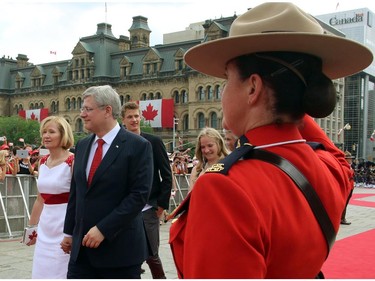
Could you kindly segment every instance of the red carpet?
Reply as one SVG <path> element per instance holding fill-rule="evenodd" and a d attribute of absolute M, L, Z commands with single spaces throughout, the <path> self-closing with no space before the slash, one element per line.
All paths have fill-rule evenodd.
<path fill-rule="evenodd" d="M 350 200 L 350 204 L 353 205 L 359 206 L 370 207 L 375 208 L 375 202 L 367 201 L 366 202 L 366 197 L 375 196 L 374 194 L 353 194 Z"/>
<path fill-rule="evenodd" d="M 322 269 L 326 279 L 353 279 L 368 278 L 375 279 L 375 229 L 373 229 L 368 231 L 342 239 L 335 243 L 327 260 Z M 375 208 L 375 202 L 365 201 L 367 196 L 374 196 L 374 194 L 353 194 L 349 204 L 354 205 Z"/>

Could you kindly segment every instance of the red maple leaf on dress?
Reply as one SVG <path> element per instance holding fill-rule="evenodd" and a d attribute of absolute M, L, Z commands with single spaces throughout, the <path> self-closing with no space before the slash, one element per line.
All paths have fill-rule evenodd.
<path fill-rule="evenodd" d="M 32 232 L 33 233 L 29 235 L 29 239 L 32 240 L 32 239 L 37 237 L 37 233 L 35 230 Z"/>
<path fill-rule="evenodd" d="M 151 102 L 147 107 L 146 105 L 146 110 L 144 110 L 143 109 L 142 114 L 146 121 L 154 121 L 154 119 L 158 114 L 158 110 L 155 110 L 151 104 Z"/>

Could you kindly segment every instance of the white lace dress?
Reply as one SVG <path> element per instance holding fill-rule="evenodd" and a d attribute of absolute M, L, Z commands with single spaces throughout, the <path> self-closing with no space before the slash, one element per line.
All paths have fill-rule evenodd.
<path fill-rule="evenodd" d="M 35 247 L 33 262 L 32 275 L 32 279 L 66 279 L 67 275 L 67 271 L 70 255 L 64 253 L 60 246 L 63 236 L 63 228 L 71 180 L 71 167 L 74 156 L 70 155 L 66 161 L 55 167 L 49 168 L 45 165 L 48 155 L 41 160 L 37 185 L 38 189 L 45 201 L 38 225 L 38 232 L 37 241 Z"/>

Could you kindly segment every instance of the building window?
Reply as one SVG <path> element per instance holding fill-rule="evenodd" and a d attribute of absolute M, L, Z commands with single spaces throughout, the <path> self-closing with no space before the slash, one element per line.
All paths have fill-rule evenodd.
<path fill-rule="evenodd" d="M 207 89 L 208 100 L 212 100 L 213 98 L 213 91 L 211 86 L 208 86 Z"/>
<path fill-rule="evenodd" d="M 205 127 L 206 126 L 205 121 L 204 114 L 202 113 L 198 113 L 198 128 L 201 129 Z"/>
<path fill-rule="evenodd" d="M 75 126 L 77 132 L 83 132 L 83 124 L 82 119 L 78 118 L 80 119 L 77 119 Z"/>
<path fill-rule="evenodd" d="M 162 96 L 160 92 L 157 92 L 155 98 L 158 99 L 162 99 Z"/>
<path fill-rule="evenodd" d="M 202 86 L 201 85 L 198 89 L 198 98 L 201 102 L 202 101 L 205 99 L 204 91 Z"/>
<path fill-rule="evenodd" d="M 51 106 L 51 111 L 52 113 L 56 113 L 57 111 L 56 102 L 54 101 L 52 101 Z"/>
<path fill-rule="evenodd" d="M 183 61 L 184 60 L 181 59 L 177 60 L 177 68 L 178 70 L 182 70 L 183 68 Z"/>
<path fill-rule="evenodd" d="M 186 131 L 189 129 L 189 116 L 187 113 L 183 118 L 183 130 Z"/>
<path fill-rule="evenodd" d="M 213 112 L 210 117 L 210 123 L 212 128 L 218 129 L 218 123 L 217 114 L 214 112 Z"/>
<path fill-rule="evenodd" d="M 67 98 L 66 101 L 66 110 L 69 111 L 70 111 L 71 107 L 71 103 L 69 98 Z"/>
<path fill-rule="evenodd" d="M 182 103 L 186 104 L 187 102 L 188 104 L 188 94 L 186 90 L 182 90 Z"/>
<path fill-rule="evenodd" d="M 179 102 L 179 94 L 177 90 L 173 92 L 175 93 L 173 94 L 174 96 L 174 102 L 175 104 L 179 104 L 180 100 Z"/>
<path fill-rule="evenodd" d="M 216 101 L 217 100 L 221 100 L 221 90 L 219 85 L 216 85 L 215 88 L 214 93 Z"/>
<path fill-rule="evenodd" d="M 142 94 L 141 100 L 145 101 L 147 98 L 147 96 L 145 92 L 144 94 Z"/>

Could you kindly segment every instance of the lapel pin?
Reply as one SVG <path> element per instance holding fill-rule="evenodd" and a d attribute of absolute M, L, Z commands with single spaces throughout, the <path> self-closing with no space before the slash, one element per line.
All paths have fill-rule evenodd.
<path fill-rule="evenodd" d="M 116 144 L 116 148 L 119 148 L 118 144 L 117 146 Z"/>

